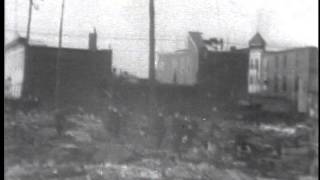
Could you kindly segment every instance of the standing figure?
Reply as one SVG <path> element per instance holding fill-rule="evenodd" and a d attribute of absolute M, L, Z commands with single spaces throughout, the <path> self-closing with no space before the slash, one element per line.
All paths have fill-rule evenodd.
<path fill-rule="evenodd" d="M 185 140 L 184 137 L 185 133 L 185 129 L 186 127 L 184 125 L 185 123 L 180 114 L 181 113 L 176 112 L 174 115 L 172 124 L 173 126 L 173 133 L 172 131 L 173 137 L 173 148 L 176 153 L 178 153 L 179 158 L 181 158 L 182 149 L 183 141 Z"/>
<path fill-rule="evenodd" d="M 111 107 L 113 106 L 109 107 L 109 117 L 108 126 L 107 128 L 111 134 L 115 137 L 118 137 L 120 133 L 121 123 L 121 115 L 119 111 L 116 107 Z"/>
<path fill-rule="evenodd" d="M 193 143 L 197 137 L 198 132 L 199 128 L 198 123 L 195 119 L 193 119 L 189 121 L 188 129 L 189 145 L 189 146 L 193 145 Z"/>
<path fill-rule="evenodd" d="M 161 113 L 163 112 L 159 112 L 156 117 L 154 123 L 154 130 L 156 138 L 156 145 L 159 149 L 161 146 L 166 133 L 165 120 L 165 118 L 163 114 Z"/>
<path fill-rule="evenodd" d="M 65 130 L 66 127 L 65 127 L 67 119 L 66 121 L 66 114 L 63 112 L 57 112 L 54 117 L 55 122 L 55 126 L 58 136 L 62 136 L 64 134 Z"/>

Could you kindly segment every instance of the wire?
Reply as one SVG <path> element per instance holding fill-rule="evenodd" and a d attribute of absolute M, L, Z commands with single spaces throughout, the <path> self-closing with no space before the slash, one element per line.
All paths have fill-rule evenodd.
<path fill-rule="evenodd" d="M 136 41 L 149 41 L 149 39 L 148 38 L 134 37 L 133 38 L 132 35 L 126 35 L 132 37 L 127 37 L 121 36 L 118 37 L 114 36 L 99 36 L 99 39 L 108 40 L 117 40 Z M 86 39 L 87 37 L 87 35 L 81 34 L 63 34 L 63 37 L 76 38 L 82 39 Z M 186 40 L 182 39 L 166 38 L 156 38 L 156 41 L 179 42 L 183 42 Z M 42 32 L 33 31 L 32 34 L 34 35 L 53 36 L 58 37 L 58 34 Z M 248 45 L 247 43 L 243 43 L 228 41 L 228 46 L 236 46 L 247 47 Z M 268 45 L 269 48 L 291 48 L 294 46 L 290 46 L 272 45 Z M 11 29 L 4 29 L 7 31 L 15 32 L 15 30 Z M 25 32 L 23 30 L 19 32 Z"/>
<path fill-rule="evenodd" d="M 147 41 L 150 39 L 146 38 L 138 37 L 134 37 L 131 35 L 126 35 L 128 36 L 132 36 L 129 38 L 130 37 L 112 36 L 99 36 L 99 38 L 106 39 L 123 40 L 132 40 Z M 66 33 L 62 35 L 65 37 L 74 37 L 83 38 L 87 38 L 88 36 L 84 34 L 66 34 Z M 58 36 L 58 34 L 53 33 L 41 32 L 37 32 L 33 31 L 32 34 L 37 35 L 55 36 Z M 157 41 L 184 41 L 184 39 L 165 38 L 164 38 L 156 38 Z M 12 29 L 6 29 L 4 30 L 14 32 L 14 30 Z M 18 31 L 23 32 L 25 32 L 26 31 L 20 30 Z"/>

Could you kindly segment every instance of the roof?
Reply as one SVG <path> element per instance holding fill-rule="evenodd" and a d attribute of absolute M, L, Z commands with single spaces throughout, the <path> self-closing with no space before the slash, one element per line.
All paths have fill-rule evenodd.
<path fill-rule="evenodd" d="M 189 35 L 197 47 L 199 51 L 201 49 L 206 46 L 205 45 L 205 44 L 203 39 L 201 35 L 203 34 L 199 32 L 189 32 Z"/>
<path fill-rule="evenodd" d="M 259 32 L 257 32 L 254 36 L 249 42 L 249 46 L 252 47 L 265 47 L 266 45 L 266 44 L 265 40 L 264 40 Z"/>
<path fill-rule="evenodd" d="M 275 51 L 276 50 L 270 51 L 266 51 L 267 54 L 272 54 L 285 53 L 295 51 L 311 50 L 317 50 L 318 52 L 318 48 L 313 46 L 307 46 L 303 47 L 299 47 L 287 49 Z"/>
<path fill-rule="evenodd" d="M 5 50 L 12 48 L 20 44 L 23 45 L 27 44 L 26 43 L 26 39 L 21 37 L 18 37 L 16 38 L 12 41 L 5 45 Z"/>
<path fill-rule="evenodd" d="M 12 48 L 18 45 L 26 45 L 27 43 L 26 38 L 19 35 L 17 35 L 14 39 L 5 45 L 5 50 Z M 45 47 L 48 46 L 44 43 L 40 41 L 30 40 L 29 41 L 29 45 L 34 46 L 43 46 Z"/>
<path fill-rule="evenodd" d="M 27 45 L 26 38 L 21 36 L 17 36 L 17 37 L 7 44 L 5 46 L 5 50 L 12 48 L 20 44 L 23 45 Z M 52 45 L 48 45 L 44 43 L 41 41 L 30 40 L 29 43 L 30 46 L 35 47 L 39 47 L 48 48 L 57 49 L 58 47 L 51 44 Z M 79 50 L 86 51 L 90 49 L 86 48 L 78 48 L 66 47 L 62 47 L 62 49 L 69 50 Z M 100 49 L 96 51 L 100 52 L 107 51 L 111 51 L 111 49 Z"/>

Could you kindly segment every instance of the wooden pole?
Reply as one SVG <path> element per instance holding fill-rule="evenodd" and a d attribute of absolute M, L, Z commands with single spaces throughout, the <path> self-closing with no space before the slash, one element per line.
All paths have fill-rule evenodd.
<path fill-rule="evenodd" d="M 155 93 L 155 69 L 155 17 L 154 0 L 149 0 L 149 86 L 150 90 L 149 95 L 149 103 L 150 117 L 153 117 L 154 113 Z"/>
<path fill-rule="evenodd" d="M 59 41 L 57 54 L 56 65 L 56 79 L 55 96 L 55 106 L 57 110 L 59 107 L 59 97 L 60 91 L 59 93 L 60 87 L 60 81 L 61 83 L 60 74 L 60 58 L 61 54 L 62 40 L 63 26 L 64 10 L 64 6 L 65 0 L 62 0 L 61 9 L 60 25 L 59 34 Z"/>
<path fill-rule="evenodd" d="M 33 0 L 29 0 L 29 4 L 28 17 L 27 28 L 26 37 L 25 60 L 26 63 L 31 63 L 29 62 L 30 56 L 30 48 L 29 44 L 31 24 L 32 16 L 32 12 Z M 22 96 L 30 95 L 28 94 L 31 92 L 27 92 L 31 89 L 28 87 L 27 88 L 25 83 L 26 79 L 26 70 L 24 66 L 24 74 L 22 88 Z M 32 86 L 33 85 L 29 85 L 27 86 Z M 17 28 L 16 31 L 17 33 Z"/>
<path fill-rule="evenodd" d="M 31 23 L 32 17 L 32 12 L 33 0 L 29 0 L 29 6 L 28 19 L 27 30 L 26 39 L 26 43 L 29 44 L 30 34 Z"/>

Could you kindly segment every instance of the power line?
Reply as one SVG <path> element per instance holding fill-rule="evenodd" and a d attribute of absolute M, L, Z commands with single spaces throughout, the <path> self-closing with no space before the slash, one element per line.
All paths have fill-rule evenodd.
<path fill-rule="evenodd" d="M 18 2 L 17 1 L 19 0 L 15 0 L 14 13 L 14 20 L 15 18 L 14 27 L 15 31 L 17 31 L 18 27 L 17 29 L 18 23 L 18 11 L 17 13 L 18 9 L 17 11 Z"/>
<path fill-rule="evenodd" d="M 131 37 L 118 36 L 120 37 L 114 36 L 99 36 L 99 39 L 106 40 L 116 40 L 135 41 L 149 41 L 149 39 L 148 38 L 134 37 L 130 35 L 126 35 Z M 87 35 L 81 34 L 63 34 L 63 37 L 76 38 L 82 39 L 86 39 L 88 38 Z M 165 38 L 156 38 L 157 41 L 179 42 L 183 42 L 186 40 L 184 39 Z M 54 33 L 41 32 L 33 31 L 32 33 L 33 35 L 48 36 L 53 36 L 58 37 L 58 35 Z M 243 43 L 237 42 L 227 41 L 228 46 L 232 45 L 234 46 L 238 46 L 247 47 L 248 45 L 247 43 Z M 291 48 L 294 46 L 290 46 L 272 45 L 268 45 L 268 47 L 273 48 Z M 12 29 L 4 29 L 7 31 L 16 32 Z"/>
<path fill-rule="evenodd" d="M 132 35 L 127 35 L 129 37 L 114 36 L 99 36 L 99 38 L 104 39 L 124 40 L 136 40 L 146 41 L 150 40 L 147 38 L 137 37 L 133 37 Z M 36 35 L 51 36 L 58 36 L 58 35 L 54 33 L 42 32 L 37 32 L 33 31 L 32 34 Z M 83 34 L 63 34 L 64 37 L 74 37 L 83 38 L 87 38 L 87 35 Z M 156 40 L 161 41 L 184 41 L 184 39 L 166 38 L 156 38 Z M 14 32 L 14 30 L 10 29 L 6 29 L 4 30 Z M 23 30 L 19 30 L 20 32 L 24 32 Z M 131 37 L 130 39 L 129 36 Z"/>

